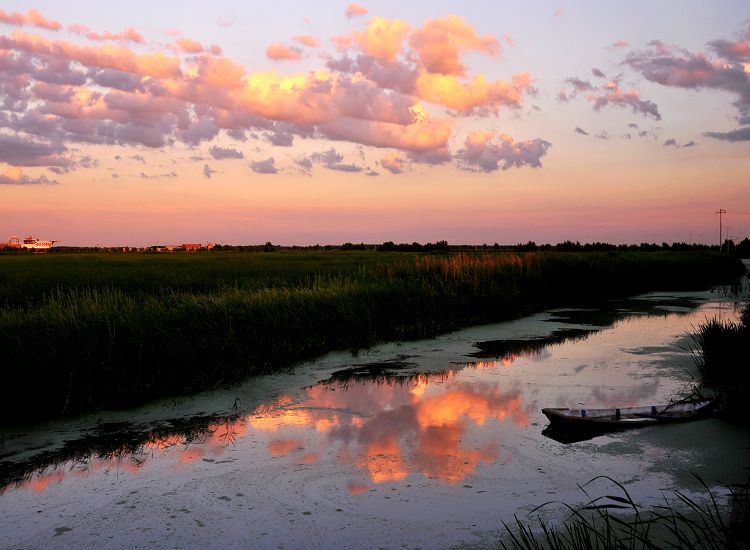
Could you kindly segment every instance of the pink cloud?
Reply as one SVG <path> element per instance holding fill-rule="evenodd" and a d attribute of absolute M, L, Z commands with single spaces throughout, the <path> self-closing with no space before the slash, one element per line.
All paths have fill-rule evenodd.
<path fill-rule="evenodd" d="M 366 8 L 357 3 L 350 3 L 347 7 L 345 12 L 347 17 L 349 18 L 366 15 L 369 12 Z"/>
<path fill-rule="evenodd" d="M 30 177 L 24 173 L 22 169 L 17 167 L 12 167 L 0 172 L 0 185 L 41 185 L 57 184 L 57 180 L 50 180 L 44 175 L 36 177 Z"/>
<path fill-rule="evenodd" d="M 478 131 L 469 133 L 465 141 L 465 147 L 456 154 L 460 166 L 466 169 L 490 172 L 500 169 L 506 170 L 513 167 L 518 168 L 525 166 L 536 168 L 541 167 L 541 157 L 545 155 L 550 143 L 540 139 L 518 142 L 514 141 L 511 136 L 495 132 L 484 132 Z"/>
<path fill-rule="evenodd" d="M 192 53 L 190 54 L 200 53 L 204 51 L 203 45 L 196 41 L 186 37 L 182 37 L 175 40 L 175 45 L 178 50 L 185 53 Z"/>
<path fill-rule="evenodd" d="M 288 47 L 282 44 L 275 44 L 267 46 L 266 55 L 269 59 L 280 61 L 278 60 L 298 60 L 302 57 L 300 48 L 294 47 Z"/>
<path fill-rule="evenodd" d="M 49 40 L 40 36 L 17 31 L 7 36 L 0 36 L 0 49 L 14 49 L 33 54 L 45 55 L 51 58 L 62 57 L 78 62 L 84 65 L 106 68 L 112 68 L 145 76 L 162 77 L 175 77 L 181 74 L 179 59 L 160 53 L 137 54 L 122 46 L 105 45 L 99 46 L 81 46 L 67 41 Z"/>
<path fill-rule="evenodd" d="M 25 14 L 14 12 L 8 13 L 0 8 L 0 22 L 20 26 L 29 25 L 49 30 L 58 31 L 63 26 L 57 21 L 46 19 L 37 9 L 31 9 Z"/>
<path fill-rule="evenodd" d="M 398 152 L 391 152 L 386 154 L 380 162 L 381 166 L 386 169 L 390 172 L 394 174 L 398 174 L 403 172 L 405 168 L 405 162 L 400 153 Z"/>
<path fill-rule="evenodd" d="M 422 64 L 428 72 L 464 76 L 465 68 L 460 59 L 461 53 L 468 51 L 476 51 L 493 56 L 499 51 L 499 44 L 496 38 L 490 35 L 479 37 L 473 27 L 467 24 L 461 16 L 450 15 L 441 18 L 428 20 L 421 29 L 417 29 L 412 33 L 409 41 L 412 48 L 418 55 Z"/>
<path fill-rule="evenodd" d="M 137 31 L 131 27 L 119 33 L 104 32 L 100 34 L 92 31 L 86 33 L 86 38 L 95 41 L 105 41 L 109 40 L 114 41 L 128 41 L 140 44 L 145 42 L 144 37 Z"/>
<path fill-rule="evenodd" d="M 316 48 L 320 45 L 318 39 L 312 36 L 308 35 L 292 35 L 292 40 L 310 48 Z"/>
<path fill-rule="evenodd" d="M 629 47 L 629 43 L 624 40 L 620 40 L 615 42 L 612 44 L 612 47 L 617 48 L 625 48 Z"/>

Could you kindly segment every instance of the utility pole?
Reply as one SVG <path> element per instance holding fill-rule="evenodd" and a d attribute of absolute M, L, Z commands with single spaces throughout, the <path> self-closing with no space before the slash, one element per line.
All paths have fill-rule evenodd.
<path fill-rule="evenodd" d="M 722 215 L 727 213 L 727 211 L 723 209 L 720 209 L 715 213 L 719 214 L 719 221 L 720 227 L 719 236 L 720 238 L 719 243 L 719 247 L 721 251 L 721 249 L 723 232 L 722 229 Z"/>

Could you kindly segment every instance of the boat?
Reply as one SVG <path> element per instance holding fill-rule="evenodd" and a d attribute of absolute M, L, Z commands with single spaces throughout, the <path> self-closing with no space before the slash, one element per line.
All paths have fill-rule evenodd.
<path fill-rule="evenodd" d="M 544 408 L 541 412 L 550 420 L 550 428 L 563 431 L 573 432 L 578 431 L 599 433 L 660 424 L 682 422 L 703 418 L 711 414 L 715 406 L 715 400 L 705 399 L 671 403 L 666 405 L 655 405 L 643 407 L 592 409 Z"/>
<path fill-rule="evenodd" d="M 41 240 L 37 239 L 32 236 L 28 236 L 23 239 L 23 242 L 18 236 L 11 236 L 6 246 L 14 248 L 21 248 L 28 249 L 39 252 L 49 250 L 57 240 Z"/>

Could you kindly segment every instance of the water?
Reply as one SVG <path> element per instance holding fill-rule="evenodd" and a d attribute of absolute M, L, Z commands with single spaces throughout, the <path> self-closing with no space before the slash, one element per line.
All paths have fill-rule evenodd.
<path fill-rule="evenodd" d="M 643 504 L 660 502 L 663 490 L 679 489 L 695 495 L 700 486 L 690 473 L 695 471 L 722 494 L 721 484 L 745 480 L 750 459 L 750 433 L 719 419 L 625 432 L 566 445 L 541 435 L 547 423 L 539 409 L 554 406 L 609 407 L 665 403 L 690 388 L 696 374 L 687 333 L 708 317 L 735 318 L 736 310 L 716 293 L 653 293 L 591 309 L 552 310 L 515 321 L 469 328 L 431 340 L 383 345 L 357 355 L 334 353 L 289 372 L 256 379 L 240 388 L 24 430 L 5 430 L 0 441 L 0 477 L 5 480 L 0 499 L 0 548 L 38 547 L 279 548 L 417 548 L 491 544 L 514 514 L 522 518 L 537 505 L 554 499 L 576 505 L 586 500 L 577 486 L 603 474 L 618 480 Z M 596 496 L 613 492 L 611 484 L 601 479 L 586 488 Z M 561 509 L 552 507 L 542 512 L 553 518 L 561 517 Z"/>

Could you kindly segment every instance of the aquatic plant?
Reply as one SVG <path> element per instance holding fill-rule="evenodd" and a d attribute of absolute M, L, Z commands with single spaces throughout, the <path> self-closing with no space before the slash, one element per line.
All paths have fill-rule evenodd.
<path fill-rule="evenodd" d="M 3 351 L 4 388 L 12 388 L 0 402 L 0 424 L 11 424 L 99 409 L 130 406 L 157 398 L 224 386 L 337 349 L 357 350 L 382 341 L 429 337 L 467 325 L 513 318 L 544 308 L 586 302 L 675 285 L 700 289 L 736 276 L 738 260 L 715 253 L 637 252 L 424 254 L 353 251 L 280 252 L 248 254 L 226 252 L 187 255 L 103 254 L 0 257 L 0 347 Z"/>
<path fill-rule="evenodd" d="M 694 346 L 694 352 L 703 384 L 712 388 L 716 391 L 724 413 L 733 418 L 740 418 L 746 421 L 750 420 L 750 302 L 744 306 L 739 322 L 713 318 L 701 324 L 691 336 Z"/>
<path fill-rule="evenodd" d="M 580 508 L 561 503 L 570 513 L 570 517 L 559 526 L 537 515 L 536 522 L 524 522 L 515 516 L 515 525 L 511 526 L 503 522 L 507 535 L 499 544 L 505 550 L 619 550 L 630 549 L 657 550 L 669 549 L 721 550 L 739 548 L 738 542 L 725 519 L 727 512 L 721 509 L 714 494 L 700 477 L 694 474 L 705 493 L 705 498 L 699 500 L 680 491 L 675 491 L 671 499 L 665 495 L 664 504 L 647 509 L 635 502 L 623 484 L 607 476 L 600 476 L 580 487 L 589 501 Z M 599 479 L 607 480 L 620 491 L 592 499 L 585 487 Z M 555 503 L 549 502 L 531 511 L 530 516 Z"/>

